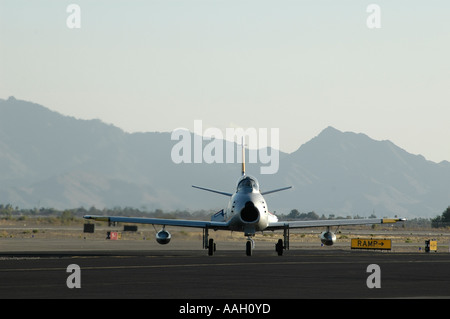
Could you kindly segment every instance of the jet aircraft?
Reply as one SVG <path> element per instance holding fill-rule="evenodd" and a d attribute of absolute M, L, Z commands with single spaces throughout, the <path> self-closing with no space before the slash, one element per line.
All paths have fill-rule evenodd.
<path fill-rule="evenodd" d="M 328 229 L 320 234 L 320 240 L 325 245 L 333 245 L 336 240 L 336 235 L 329 230 L 331 226 L 379 224 L 394 223 L 406 220 L 402 218 L 386 218 L 327 220 L 293 221 L 278 221 L 277 217 L 269 211 L 267 203 L 263 196 L 292 188 L 290 186 L 268 191 L 261 192 L 257 179 L 245 173 L 245 154 L 244 147 L 242 143 L 242 171 L 234 193 L 230 193 L 192 185 L 195 188 L 215 193 L 229 197 L 228 206 L 212 216 L 210 221 L 154 218 L 106 216 L 85 215 L 84 219 L 101 221 L 144 224 L 161 225 L 162 229 L 156 233 L 156 239 L 159 244 L 169 244 L 172 235 L 164 228 L 168 226 L 176 226 L 198 228 L 203 229 L 203 248 L 208 250 L 208 255 L 213 255 L 216 250 L 216 245 L 213 238 L 209 238 L 209 230 L 217 230 L 240 231 L 247 237 L 246 248 L 246 254 L 251 257 L 254 246 L 253 236 L 260 231 L 268 231 L 283 230 L 283 238 L 278 240 L 275 246 L 275 251 L 281 256 L 284 250 L 289 249 L 290 229 L 313 227 L 324 227 Z"/>

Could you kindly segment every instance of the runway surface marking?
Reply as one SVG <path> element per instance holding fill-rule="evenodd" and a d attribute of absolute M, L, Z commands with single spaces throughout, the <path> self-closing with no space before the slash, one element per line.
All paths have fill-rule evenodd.
<path fill-rule="evenodd" d="M 134 265 L 112 266 L 86 266 L 80 267 L 84 270 L 102 270 L 125 269 L 141 269 L 164 268 L 202 267 L 233 266 L 277 265 L 300 265 L 321 264 L 324 262 L 320 260 L 321 261 L 289 261 L 267 262 L 241 262 L 219 263 L 206 263 L 172 264 L 150 265 Z M 39 271 L 54 271 L 67 270 L 63 267 L 44 267 L 42 268 L 12 268 L 0 269 L 0 273 L 4 272 Z M 402 261 L 394 260 L 381 260 L 379 264 L 420 263 L 424 264 L 429 263 L 450 263 L 450 260 L 406 260 Z M 327 261 L 327 264 L 367 264 L 368 260 L 352 260 L 350 261 Z"/>

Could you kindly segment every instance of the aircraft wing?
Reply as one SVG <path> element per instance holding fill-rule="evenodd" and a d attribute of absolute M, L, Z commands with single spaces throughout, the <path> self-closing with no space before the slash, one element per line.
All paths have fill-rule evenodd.
<path fill-rule="evenodd" d="M 82 217 L 85 219 L 92 219 L 98 221 L 116 222 L 144 224 L 163 225 L 175 226 L 197 228 L 207 228 L 216 230 L 221 229 L 225 230 L 229 228 L 227 222 L 202 221 L 196 220 L 165 219 L 157 218 L 132 217 L 106 216 L 86 215 Z"/>
<path fill-rule="evenodd" d="M 394 223 L 407 220 L 403 218 L 381 218 L 383 219 L 375 218 L 369 219 L 349 219 L 327 220 L 320 220 L 298 221 L 283 221 L 270 223 L 266 230 L 274 230 L 287 228 L 305 228 L 312 227 L 333 226 L 356 225 L 382 224 Z"/>

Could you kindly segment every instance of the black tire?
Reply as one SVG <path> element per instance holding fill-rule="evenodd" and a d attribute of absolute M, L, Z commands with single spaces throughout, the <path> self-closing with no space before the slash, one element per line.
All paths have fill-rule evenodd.
<path fill-rule="evenodd" d="M 283 240 L 281 239 L 280 238 L 275 246 L 276 246 L 276 251 L 278 255 L 278 256 L 282 256 L 283 254 Z"/>
<path fill-rule="evenodd" d="M 215 244 L 213 239 L 211 239 L 213 238 L 209 239 L 208 246 L 208 255 L 211 256 L 214 254 L 215 248 Z"/>
<path fill-rule="evenodd" d="M 246 255 L 248 256 L 252 256 L 252 244 L 250 240 L 248 240 L 246 244 Z"/>

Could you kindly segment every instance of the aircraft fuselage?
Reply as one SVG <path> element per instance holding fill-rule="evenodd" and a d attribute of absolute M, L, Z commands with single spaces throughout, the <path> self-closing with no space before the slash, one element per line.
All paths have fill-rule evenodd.
<path fill-rule="evenodd" d="M 247 176 L 243 176 L 238 183 L 237 191 L 231 197 L 224 214 L 225 221 L 229 221 L 229 228 L 234 231 L 243 231 L 246 236 L 253 236 L 256 231 L 261 231 L 267 228 L 270 222 L 274 222 L 278 220 L 274 215 L 269 212 L 266 201 L 260 192 L 256 179 Z M 246 183 L 253 186 L 242 186 Z"/>

